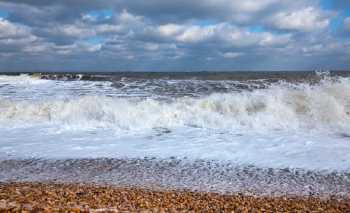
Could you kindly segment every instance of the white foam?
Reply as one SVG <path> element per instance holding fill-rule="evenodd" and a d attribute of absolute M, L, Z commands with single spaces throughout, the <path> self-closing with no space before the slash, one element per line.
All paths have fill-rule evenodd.
<path fill-rule="evenodd" d="M 80 82 L 64 82 L 65 87 L 55 81 L 44 81 L 45 85 L 38 86 L 26 85 L 30 92 L 35 88 L 41 94 L 32 98 L 21 98 L 21 94 L 16 94 L 16 98 L 0 95 L 0 155 L 4 158 L 33 157 L 56 158 L 111 157 L 142 157 L 149 156 L 167 158 L 172 156 L 199 159 L 226 160 L 245 165 L 250 164 L 263 167 L 285 167 L 315 169 L 346 170 L 350 169 L 350 83 L 349 78 L 325 79 L 318 84 L 292 84 L 280 82 L 263 89 L 225 93 L 220 93 L 197 97 L 172 97 L 161 99 L 151 96 L 127 97 L 99 95 L 107 90 L 113 94 L 114 90 L 106 83 L 102 83 L 103 87 L 96 86 L 96 82 L 92 83 Z M 90 86 L 88 92 L 76 94 L 71 91 L 79 91 L 85 83 Z M 64 93 L 52 91 L 58 88 L 66 88 Z M 43 97 L 43 90 L 52 95 Z M 5 94 L 8 88 L 0 89 Z M 15 91 L 23 93 L 20 89 Z"/>
<path fill-rule="evenodd" d="M 13 123 L 33 122 L 56 123 L 75 126 L 80 125 L 93 127 L 106 127 L 121 130 L 127 130 L 131 131 L 158 128 L 174 128 L 185 127 L 208 128 L 227 130 L 252 130 L 256 131 L 277 130 L 316 130 L 339 131 L 345 134 L 350 134 L 350 83 L 347 78 L 337 82 L 324 82 L 319 85 L 312 86 L 305 84 L 296 85 L 284 84 L 278 84 L 267 89 L 219 94 L 213 94 L 208 96 L 197 98 L 184 97 L 161 100 L 150 98 L 128 98 L 97 96 L 75 96 L 57 100 L 53 99 L 36 101 L 28 100 L 21 101 L 1 99 L 0 106 L 1 111 L 0 122 Z"/>

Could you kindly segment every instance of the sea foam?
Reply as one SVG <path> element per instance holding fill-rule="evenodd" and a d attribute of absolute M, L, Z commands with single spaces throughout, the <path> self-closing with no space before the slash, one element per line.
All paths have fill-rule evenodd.
<path fill-rule="evenodd" d="M 0 122 L 8 124 L 29 123 L 37 124 L 38 122 L 71 125 L 83 125 L 89 127 L 102 127 L 133 131 L 160 128 L 167 128 L 171 129 L 180 127 L 222 129 L 230 131 L 243 130 L 254 130 L 258 131 L 275 130 L 283 130 L 312 129 L 339 132 L 345 135 L 350 134 L 350 83 L 348 78 L 335 79 L 326 79 L 315 85 L 304 83 L 295 84 L 282 82 L 273 84 L 265 89 L 258 89 L 251 91 L 242 91 L 226 93 L 214 93 L 206 96 L 196 97 L 170 97 L 164 100 L 148 97 L 140 97 L 128 98 L 90 95 L 76 96 L 57 100 L 53 99 L 33 100 L 9 100 L 5 98 L 0 98 Z"/>
<path fill-rule="evenodd" d="M 46 80 L 25 76 L 8 77 L 0 75 L 0 159 L 37 158 L 55 159 L 80 158 L 136 158 L 153 157 L 164 159 L 173 157 L 178 158 L 223 161 L 243 166 L 252 165 L 265 168 L 297 168 L 317 170 L 350 170 L 350 78 L 323 76 L 317 81 L 271 81 L 267 79 L 260 79 L 252 81 L 218 81 L 187 79 L 183 80 L 165 79 L 122 79 L 115 81 Z"/>

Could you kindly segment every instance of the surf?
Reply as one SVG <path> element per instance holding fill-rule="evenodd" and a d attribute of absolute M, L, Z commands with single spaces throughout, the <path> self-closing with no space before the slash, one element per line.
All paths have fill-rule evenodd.
<path fill-rule="evenodd" d="M 301 129 L 338 130 L 346 134 L 350 134 L 350 78 L 325 78 L 316 84 L 279 82 L 269 85 L 264 89 L 247 90 L 225 93 L 215 93 L 198 97 L 170 97 L 166 99 L 160 99 L 149 97 L 113 97 L 90 95 L 64 98 L 57 100 L 53 99 L 36 101 L 26 100 L 9 100 L 5 98 L 0 98 L 0 125 L 8 122 L 17 123 L 25 122 L 32 123 L 51 123 L 75 125 L 84 124 L 84 126 L 113 128 L 127 130 L 152 129 L 162 127 L 166 128 L 191 127 L 234 130 L 241 129 L 259 130 L 263 131 L 270 130 L 292 130 Z"/>

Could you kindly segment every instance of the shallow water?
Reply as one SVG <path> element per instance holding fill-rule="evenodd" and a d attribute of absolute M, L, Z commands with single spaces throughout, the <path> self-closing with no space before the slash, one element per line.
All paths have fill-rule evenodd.
<path fill-rule="evenodd" d="M 150 188 L 158 190 L 171 189 L 210 192 L 216 192 L 224 194 L 234 194 L 241 193 L 246 195 L 269 196 L 315 196 L 323 198 L 346 198 L 350 197 L 350 173 L 342 172 L 312 171 L 300 169 L 276 169 L 262 168 L 251 166 L 238 166 L 231 162 L 199 160 L 192 161 L 187 159 L 165 159 L 161 160 L 153 158 L 135 159 L 100 159 L 77 159 L 55 160 L 32 159 L 30 160 L 10 160 L 0 161 L 0 182 L 11 182 L 15 181 L 36 182 L 77 183 L 92 183 L 100 185 L 133 186 L 144 188 Z"/>

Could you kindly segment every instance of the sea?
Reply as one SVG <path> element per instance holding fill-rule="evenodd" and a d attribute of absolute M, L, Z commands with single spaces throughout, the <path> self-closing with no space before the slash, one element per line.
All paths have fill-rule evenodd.
<path fill-rule="evenodd" d="M 0 182 L 27 181 L 84 182 L 102 184 L 202 191 L 211 191 L 223 193 L 242 193 L 256 195 L 286 195 L 350 196 L 350 72 L 321 71 L 303 72 L 286 71 L 282 72 L 129 72 L 107 73 L 4 73 L 0 75 Z"/>

